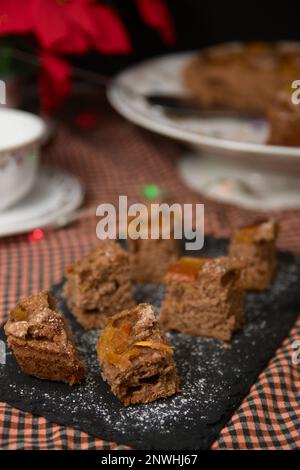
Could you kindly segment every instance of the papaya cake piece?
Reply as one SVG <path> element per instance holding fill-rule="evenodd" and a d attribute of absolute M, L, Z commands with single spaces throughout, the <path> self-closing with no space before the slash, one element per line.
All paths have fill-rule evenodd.
<path fill-rule="evenodd" d="M 159 283 L 163 281 L 163 277 L 170 266 L 178 259 L 179 253 L 177 240 L 167 239 L 168 240 L 159 239 L 155 240 L 147 239 L 138 239 L 136 240 L 128 240 L 128 244 L 132 262 L 132 277 L 134 281 L 142 283 Z"/>
<path fill-rule="evenodd" d="M 132 270 L 132 279 L 137 282 L 144 283 L 158 283 L 162 282 L 165 274 L 170 266 L 175 263 L 180 255 L 180 241 L 174 237 L 176 220 L 158 216 L 153 218 L 153 222 L 158 222 L 158 234 L 157 238 L 151 238 L 151 222 L 150 217 L 145 221 L 147 238 L 139 238 L 135 239 L 131 237 L 130 226 L 128 232 L 127 244 L 130 255 Z M 169 230 L 168 236 L 164 237 L 164 230 Z"/>
<path fill-rule="evenodd" d="M 78 355 L 69 329 L 65 319 L 56 309 L 56 301 L 48 293 L 44 292 L 24 298 L 18 302 L 15 308 L 10 311 L 9 318 L 5 326 L 5 332 L 7 336 L 9 346 L 11 347 L 17 361 L 23 372 L 44 379 L 65 382 L 72 385 L 82 380 L 85 376 L 84 366 Z"/>
<path fill-rule="evenodd" d="M 160 323 L 167 330 L 175 330 L 185 334 L 211 337 L 222 340 L 229 340 L 234 332 L 243 326 L 243 308 L 244 292 L 240 285 L 240 270 L 236 263 L 232 263 L 228 257 L 210 258 L 182 257 L 175 265 L 170 268 L 165 277 L 166 285 L 166 295 L 160 311 Z"/>
<path fill-rule="evenodd" d="M 138 306 L 115 315 L 111 317 L 105 329 L 101 332 L 97 348 L 97 353 L 102 372 L 102 377 L 110 386 L 113 394 L 126 406 L 133 404 L 151 402 L 160 398 L 171 396 L 179 391 L 179 381 L 173 355 L 173 348 L 169 346 L 165 335 L 160 329 L 153 307 L 148 304 L 139 304 Z"/>
<path fill-rule="evenodd" d="M 112 240 L 103 240 L 88 254 L 67 268 L 65 273 L 66 279 L 62 296 L 66 299 L 69 308 L 79 323 L 85 328 L 100 328 L 104 327 L 110 316 L 134 305 L 133 295 L 131 281 L 131 268 L 128 254 L 119 244 Z"/>
<path fill-rule="evenodd" d="M 241 261 L 243 266 L 241 270 L 241 282 L 244 289 L 249 290 L 255 290 L 260 291 L 270 289 L 277 266 L 276 242 L 279 228 L 277 223 L 273 220 L 268 220 L 240 228 L 234 233 L 230 243 L 229 251 L 228 255 Z"/>

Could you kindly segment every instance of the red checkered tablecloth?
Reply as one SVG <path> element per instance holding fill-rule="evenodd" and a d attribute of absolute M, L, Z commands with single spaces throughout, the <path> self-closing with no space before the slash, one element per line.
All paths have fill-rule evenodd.
<path fill-rule="evenodd" d="M 92 132 L 76 131 L 59 127 L 53 140 L 44 151 L 43 160 L 49 164 L 61 167 L 80 177 L 86 189 L 85 206 L 92 207 L 102 202 L 116 202 L 119 194 L 127 194 L 132 202 L 139 199 L 142 187 L 146 184 L 154 182 L 173 195 L 181 202 L 199 201 L 205 204 L 205 231 L 218 236 L 228 236 L 234 227 L 257 218 L 257 213 L 214 202 L 195 194 L 185 187 L 178 177 L 176 169 L 176 162 L 180 153 L 174 144 L 139 130 L 112 113 L 99 115 L 97 128 Z M 277 353 L 252 387 L 249 393 L 213 445 L 213 449 L 300 449 L 300 365 L 292 364 L 293 342 L 300 339 L 300 318 Z M 87 251 L 97 242 L 95 230 L 95 219 L 91 217 L 65 229 L 46 231 L 43 239 L 33 242 L 25 235 L 0 239 L 0 321 L 5 322 L 8 311 L 20 297 L 42 289 L 48 289 L 52 284 L 60 281 L 65 266 Z M 51 423 L 42 418 L 15 409 L 4 403 L 0 403 L 0 449 L 123 449 L 115 443 L 109 443 L 79 431 Z M 281 224 L 279 248 L 300 252 L 300 210 L 291 210 L 273 214 Z"/>

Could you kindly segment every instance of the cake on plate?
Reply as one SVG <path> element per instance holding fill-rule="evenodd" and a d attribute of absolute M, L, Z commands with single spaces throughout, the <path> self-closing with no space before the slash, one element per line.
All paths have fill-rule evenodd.
<path fill-rule="evenodd" d="M 242 266 L 241 273 L 241 282 L 244 289 L 251 290 L 256 290 L 260 291 L 270 289 L 276 271 L 277 263 L 276 242 L 279 228 L 277 223 L 273 220 L 267 220 L 252 225 L 239 228 L 233 235 L 230 243 L 229 252 L 229 256 L 241 261 Z"/>
<path fill-rule="evenodd" d="M 268 140 L 268 143 L 273 145 L 294 146 L 300 146 L 300 104 L 297 105 L 292 103 L 290 91 L 285 91 L 283 90 L 277 94 L 276 98 L 272 106 L 269 108 L 267 116 L 270 124 L 270 132 Z"/>
<path fill-rule="evenodd" d="M 72 385 L 82 380 L 85 376 L 84 366 L 78 355 L 68 326 L 64 318 L 56 309 L 56 302 L 48 293 L 45 292 L 27 297 L 19 301 L 15 308 L 10 311 L 9 318 L 5 326 L 5 332 L 7 336 L 9 345 L 12 349 L 16 359 L 23 372 L 41 378 L 56 381 L 61 381 Z"/>
<path fill-rule="evenodd" d="M 103 379 L 107 381 L 113 393 L 126 406 L 133 404 L 151 402 L 160 398 L 171 396 L 179 391 L 179 381 L 173 355 L 173 348 L 168 345 L 166 337 L 160 329 L 153 307 L 148 304 L 139 304 L 138 306 L 115 315 L 111 317 L 105 329 L 101 332 L 97 348 L 97 353 L 102 372 Z"/>
<path fill-rule="evenodd" d="M 299 79 L 300 73 L 300 43 L 284 42 L 275 42 L 273 43 L 231 43 L 213 46 L 203 50 L 195 57 L 189 61 L 183 71 L 183 81 L 190 94 L 196 98 L 201 106 L 211 108 L 220 108 L 240 111 L 260 113 L 270 119 L 271 129 L 268 143 L 282 145 L 299 145 L 300 124 L 295 120 L 288 133 L 290 137 L 286 138 L 285 132 L 277 132 L 272 126 L 288 126 L 291 114 L 280 115 L 281 124 L 276 121 L 276 106 L 279 113 L 283 103 L 278 102 L 278 95 L 283 91 L 289 90 L 290 100 L 293 92 L 291 85 L 293 81 Z"/>
<path fill-rule="evenodd" d="M 163 281 L 164 276 L 168 269 L 178 258 L 180 254 L 180 241 L 174 237 L 175 223 L 177 223 L 176 216 L 170 219 L 165 216 L 159 217 L 159 215 L 151 219 L 158 222 L 158 234 L 157 238 L 151 238 L 151 223 L 149 217 L 144 224 L 146 224 L 147 238 L 143 238 L 133 239 L 129 229 L 127 242 L 132 268 L 132 279 L 137 282 L 146 283 L 158 283 Z M 164 230 L 167 232 L 169 228 L 171 233 L 164 238 Z"/>
<path fill-rule="evenodd" d="M 166 275 L 167 292 L 160 312 L 160 321 L 165 330 L 174 330 L 194 336 L 205 336 L 223 340 L 229 340 L 234 332 L 242 327 L 244 317 L 243 312 L 244 291 L 240 285 L 240 271 L 236 263 L 232 263 L 229 257 L 211 258 L 182 257 L 175 265 L 171 267 Z"/>
<path fill-rule="evenodd" d="M 131 270 L 128 253 L 117 243 L 112 240 L 105 240 L 100 242 L 91 252 L 67 268 L 65 273 L 66 280 L 63 292 L 63 296 L 66 300 L 69 308 L 79 323 L 85 328 L 100 328 L 104 327 L 110 316 L 134 305 L 133 295 L 131 281 Z"/>

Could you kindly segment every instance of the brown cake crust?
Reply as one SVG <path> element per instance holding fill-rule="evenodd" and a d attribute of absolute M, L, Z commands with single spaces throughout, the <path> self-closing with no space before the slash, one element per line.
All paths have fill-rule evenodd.
<path fill-rule="evenodd" d="M 240 110 L 246 110 L 260 112 L 265 114 L 267 109 L 272 105 L 276 93 L 290 85 L 292 80 L 299 76 L 300 68 L 300 43 L 290 43 L 279 42 L 275 43 L 250 43 L 246 44 L 234 43 L 213 46 L 200 52 L 198 56 L 189 62 L 183 72 L 184 82 L 189 90 L 199 101 L 203 105 L 214 107 L 214 106 Z"/>
<path fill-rule="evenodd" d="M 61 381 L 72 385 L 82 380 L 85 376 L 84 366 L 78 355 L 69 329 L 65 319 L 60 313 L 55 310 L 56 306 L 56 301 L 46 292 L 27 297 L 19 301 L 15 308 L 10 312 L 9 319 L 5 326 L 5 332 L 7 336 L 9 345 L 12 349 L 17 361 L 23 372 L 41 378 L 56 381 Z"/>
<path fill-rule="evenodd" d="M 243 310 L 244 292 L 239 282 L 240 272 L 239 267 L 227 257 L 198 259 L 185 257 L 166 274 L 167 292 L 160 312 L 160 322 L 166 330 L 174 330 L 194 336 L 206 336 L 228 341 L 234 332 L 243 326 Z"/>
<path fill-rule="evenodd" d="M 244 289 L 261 291 L 270 289 L 277 266 L 276 242 L 279 228 L 275 220 L 268 220 L 257 223 L 250 226 L 243 227 L 237 230 L 232 237 L 229 249 L 229 256 L 238 260 L 242 263 L 241 276 L 241 283 Z"/>
<path fill-rule="evenodd" d="M 270 132 L 268 140 L 268 144 L 274 145 L 293 146 L 300 146 L 300 105 L 293 104 L 291 100 L 291 91 L 281 91 L 277 96 L 275 101 L 268 111 L 268 118 L 270 125 Z"/>
<path fill-rule="evenodd" d="M 134 240 L 128 239 L 128 246 L 131 258 L 132 272 L 132 277 L 134 281 L 142 283 L 159 283 L 163 281 L 163 278 L 170 266 L 175 263 L 178 258 L 180 250 L 178 240 L 171 239 L 167 240 L 160 239 L 158 240 L 144 239 Z"/>
<path fill-rule="evenodd" d="M 111 318 L 108 325 L 101 333 L 97 349 L 98 358 L 102 371 L 102 376 L 109 384 L 113 393 L 126 405 L 151 402 L 160 398 L 171 396 L 179 391 L 179 381 L 173 356 L 173 350 L 167 343 L 167 339 L 161 331 L 152 306 L 148 304 L 140 304 L 136 308 L 119 313 Z"/>
<path fill-rule="evenodd" d="M 289 98 L 291 98 L 291 81 L 298 79 L 300 75 L 300 43 L 274 42 L 276 43 L 251 43 L 247 44 L 233 43 L 214 46 L 201 51 L 198 56 L 190 60 L 183 71 L 183 81 L 189 91 L 199 102 L 203 107 L 231 109 L 231 110 L 256 112 L 264 115 L 269 119 L 271 130 L 267 143 L 279 145 L 299 145 L 300 125 L 295 115 L 296 111 L 292 109 L 292 103 L 287 112 L 287 105 L 282 104 L 281 93 L 289 89 Z"/>
<path fill-rule="evenodd" d="M 137 282 L 144 283 L 158 283 L 163 282 L 163 279 L 169 267 L 176 262 L 180 254 L 180 241 L 174 237 L 175 224 L 178 222 L 176 213 L 174 217 L 170 219 L 164 216 L 160 218 L 154 216 L 153 220 L 159 221 L 159 239 L 151 239 L 151 219 L 147 219 L 147 239 L 140 238 L 135 240 L 130 237 L 130 229 L 128 232 L 127 244 L 130 256 L 132 271 L 132 279 Z M 163 238 L 163 231 L 168 228 L 170 229 L 170 238 Z M 149 214 L 151 209 L 149 205 Z"/>
<path fill-rule="evenodd" d="M 111 240 L 104 240 L 99 243 L 92 252 L 78 260 L 74 265 L 70 266 L 66 269 L 66 281 L 63 292 L 63 296 L 66 300 L 69 308 L 79 323 L 85 328 L 100 328 L 104 327 L 110 316 L 134 305 L 131 281 L 131 269 L 129 261 L 129 255 L 115 242 Z"/>

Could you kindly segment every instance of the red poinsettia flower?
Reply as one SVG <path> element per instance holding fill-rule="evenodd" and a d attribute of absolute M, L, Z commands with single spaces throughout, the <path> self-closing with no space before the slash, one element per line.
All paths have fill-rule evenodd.
<path fill-rule="evenodd" d="M 43 109 L 47 110 L 52 107 L 58 106 L 65 93 L 70 89 L 70 69 L 67 63 L 56 55 L 69 54 L 83 54 L 92 48 L 105 53 L 116 53 L 121 54 L 130 52 L 131 47 L 129 37 L 119 18 L 111 7 L 99 4 L 94 0 L 0 0 L 0 34 L 30 34 L 35 37 L 41 50 L 41 61 L 42 69 L 40 83 L 42 92 L 41 96 Z"/>
<path fill-rule="evenodd" d="M 159 31 L 165 43 L 170 45 L 175 42 L 175 31 L 171 16 L 165 1 L 163 0 L 137 0 L 137 5 L 139 9 L 141 15 L 145 22 L 155 29 Z"/>
<path fill-rule="evenodd" d="M 63 100 L 71 91 L 71 76 L 69 64 L 65 60 L 52 55 L 46 52 L 41 52 L 39 57 L 41 62 L 41 70 L 39 79 L 41 102 L 42 110 L 46 113 L 59 108 Z"/>
<path fill-rule="evenodd" d="M 61 100 L 70 89 L 71 84 L 70 75 L 70 67 L 62 56 L 70 54 L 81 54 L 93 49 L 106 53 L 128 53 L 131 48 L 129 37 L 121 21 L 112 7 L 100 3 L 94 0 L 0 0 L 0 34 L 27 34 L 36 38 L 39 48 L 42 67 L 40 81 L 42 106 L 44 110 L 48 110 L 59 105 Z M 170 44 L 174 42 L 175 35 L 171 18 L 167 6 L 163 0 L 136 0 L 142 18 L 152 27 L 159 31 L 166 43 Z"/>

